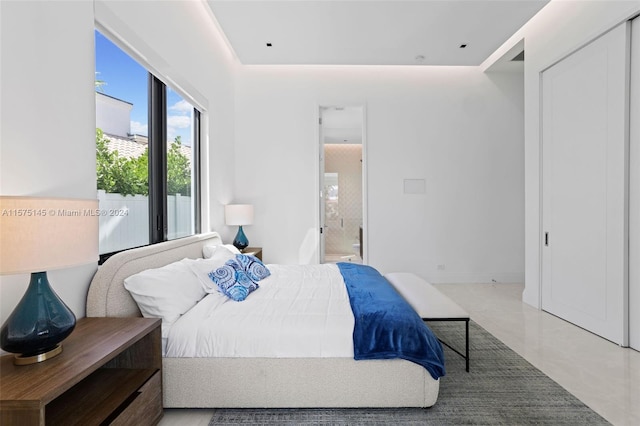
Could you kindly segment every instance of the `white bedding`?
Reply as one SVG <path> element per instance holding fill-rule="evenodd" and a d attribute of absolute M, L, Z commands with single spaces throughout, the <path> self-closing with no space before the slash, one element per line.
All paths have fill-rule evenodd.
<path fill-rule="evenodd" d="M 209 294 L 175 322 L 169 329 L 165 357 L 242 357 L 287 358 L 353 357 L 353 331 L 354 321 L 345 284 L 336 265 L 325 264 L 321 265 L 267 265 L 272 275 L 260 281 L 258 289 L 241 302 L 236 302 L 219 293 Z"/>

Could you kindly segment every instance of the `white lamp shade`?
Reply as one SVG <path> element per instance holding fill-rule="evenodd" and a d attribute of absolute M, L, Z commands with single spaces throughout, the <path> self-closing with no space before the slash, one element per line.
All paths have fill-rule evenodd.
<path fill-rule="evenodd" d="M 98 200 L 0 196 L 0 273 L 5 275 L 23 273 L 42 272 L 94 262 L 98 261 L 98 240 L 99 236 L 98 225 L 99 214 L 98 209 Z"/>
<path fill-rule="evenodd" d="M 254 212 L 253 205 L 245 204 L 232 204 L 225 206 L 225 221 L 226 225 L 232 226 L 237 225 L 252 225 L 254 217 Z"/>

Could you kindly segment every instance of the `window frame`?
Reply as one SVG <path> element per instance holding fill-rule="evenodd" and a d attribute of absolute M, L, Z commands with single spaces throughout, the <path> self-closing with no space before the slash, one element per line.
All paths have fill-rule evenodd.
<path fill-rule="evenodd" d="M 167 208 L 168 202 L 167 143 L 167 85 L 146 67 L 148 74 L 148 151 L 149 235 L 149 243 L 112 252 L 100 254 L 98 264 L 102 265 L 106 260 L 115 254 L 124 251 L 168 241 L 168 217 Z M 201 156 L 200 152 L 201 136 L 201 113 L 194 105 L 193 110 L 193 136 L 191 146 L 192 156 L 191 160 L 193 213 L 194 235 L 201 233 Z M 176 240 L 187 237 L 177 237 Z"/>
<path fill-rule="evenodd" d="M 166 85 L 151 73 L 149 73 L 148 97 L 149 101 L 148 116 L 148 160 L 149 206 L 149 244 L 159 243 L 167 240 L 168 231 L 167 208 L 167 148 Z"/>

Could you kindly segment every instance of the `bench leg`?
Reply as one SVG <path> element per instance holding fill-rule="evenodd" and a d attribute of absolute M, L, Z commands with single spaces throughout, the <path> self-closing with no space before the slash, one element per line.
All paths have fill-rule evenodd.
<path fill-rule="evenodd" d="M 469 372 L 469 319 L 466 319 L 466 331 L 465 329 L 466 335 L 466 354 L 465 358 L 466 362 L 466 372 Z"/>
<path fill-rule="evenodd" d="M 469 322 L 470 318 L 421 318 L 425 321 L 465 321 L 465 352 L 464 354 L 452 347 L 441 339 L 437 338 L 440 342 L 448 347 L 453 351 L 465 359 L 466 372 L 470 372 L 469 349 Z"/>

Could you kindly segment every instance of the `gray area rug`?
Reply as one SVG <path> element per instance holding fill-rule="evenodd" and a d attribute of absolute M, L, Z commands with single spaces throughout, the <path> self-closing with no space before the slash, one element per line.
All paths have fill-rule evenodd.
<path fill-rule="evenodd" d="M 572 425 L 608 425 L 608 422 L 477 324 L 470 322 L 470 372 L 466 373 L 464 360 L 444 345 L 447 375 L 441 379 L 439 398 L 433 407 L 425 409 L 416 408 L 382 409 L 217 409 L 208 425 L 216 425 Z M 463 352 L 464 346 L 464 326 L 462 322 L 431 322 L 430 326 L 438 337 Z"/>

